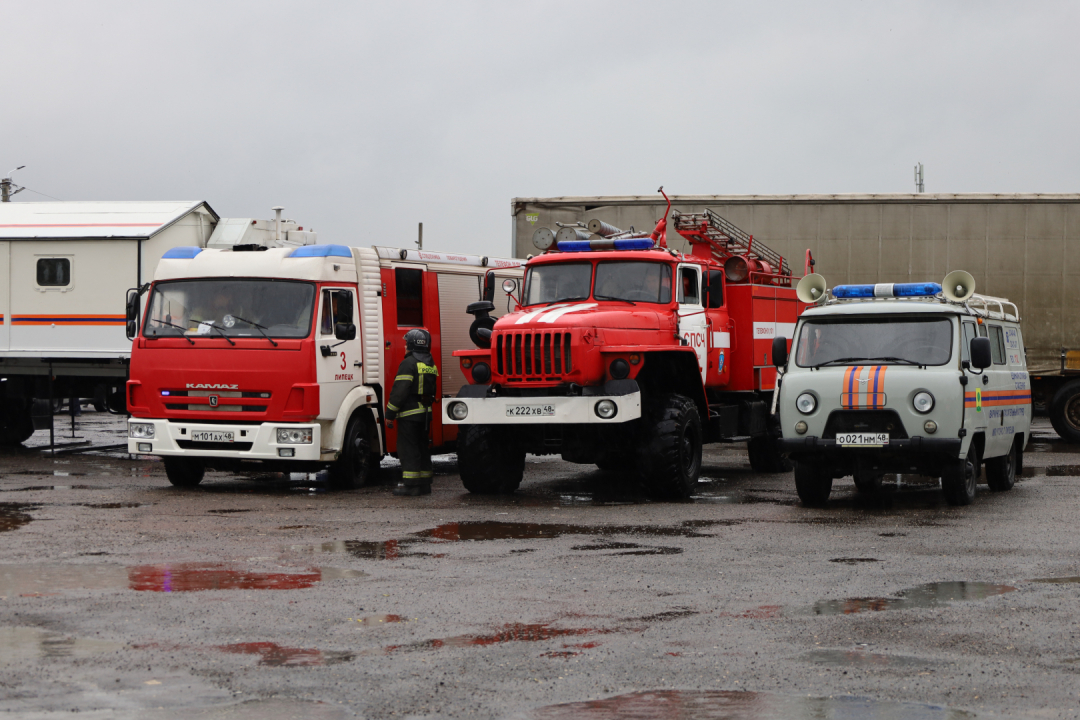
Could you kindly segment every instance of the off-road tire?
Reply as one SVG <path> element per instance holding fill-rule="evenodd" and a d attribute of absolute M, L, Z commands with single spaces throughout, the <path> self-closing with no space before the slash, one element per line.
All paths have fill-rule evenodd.
<path fill-rule="evenodd" d="M 648 494 L 655 499 L 687 499 L 696 488 L 701 468 L 702 446 L 702 428 L 696 404 L 690 398 L 677 394 L 667 394 L 649 406 L 643 418 L 641 440 L 637 452 L 638 465 L 641 469 L 641 480 Z"/>
<path fill-rule="evenodd" d="M 862 474 L 856 473 L 853 478 L 857 491 L 862 494 L 871 495 L 877 494 L 881 491 L 883 478 L 882 474 Z"/>
<path fill-rule="evenodd" d="M 755 472 L 764 473 L 780 473 L 792 471 L 792 463 L 780 454 L 778 443 L 771 435 L 764 435 L 750 439 L 747 444 L 747 448 L 750 465 Z"/>
<path fill-rule="evenodd" d="M 518 447 L 498 426 L 480 425 L 461 425 L 457 443 L 458 470 L 464 486 L 472 494 L 511 494 L 518 488 L 523 478 L 525 461 L 525 450 Z"/>
<path fill-rule="evenodd" d="M 378 463 L 372 464 L 373 455 L 371 445 L 371 424 L 360 414 L 355 414 L 347 426 L 340 456 L 328 469 L 328 481 L 330 486 L 336 489 L 350 489 L 371 484 L 374 480 Z"/>
<path fill-rule="evenodd" d="M 203 479 L 205 472 L 205 466 L 202 460 L 196 458 L 180 457 L 165 457 L 164 462 L 167 478 L 172 485 L 178 487 L 193 487 L 198 485 Z"/>
<path fill-rule="evenodd" d="M 824 472 L 812 461 L 800 461 L 795 463 L 794 474 L 797 494 L 805 507 L 818 507 L 826 504 L 832 489 L 833 479 L 830 475 Z"/>
<path fill-rule="evenodd" d="M 1011 490 L 1015 483 L 1017 472 L 1019 450 L 1015 441 L 1005 456 L 984 460 L 987 481 L 990 491 L 1001 492 Z"/>
<path fill-rule="evenodd" d="M 0 417 L 0 445 L 9 446 L 19 445 L 33 435 L 34 431 L 33 421 L 28 410 L 17 407 L 14 403 L 10 403 L 2 410 L 3 414 Z"/>
<path fill-rule="evenodd" d="M 954 460 L 942 472 L 941 481 L 942 489 L 946 500 L 950 505 L 959 506 L 965 506 L 973 503 L 976 491 L 978 462 L 976 449 L 972 446 L 966 458 Z"/>
<path fill-rule="evenodd" d="M 1048 412 L 1051 423 L 1055 430 L 1064 441 L 1071 443 L 1080 443 L 1080 379 L 1075 379 L 1064 384 L 1057 390 L 1049 404 Z"/>

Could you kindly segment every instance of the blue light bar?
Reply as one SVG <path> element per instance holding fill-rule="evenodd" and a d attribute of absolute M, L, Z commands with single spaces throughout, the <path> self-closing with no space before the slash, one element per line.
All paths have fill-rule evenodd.
<path fill-rule="evenodd" d="M 831 292 L 835 298 L 844 299 L 849 299 L 883 297 L 931 297 L 941 293 L 942 289 L 940 283 L 930 282 L 923 283 L 887 283 L 856 285 L 842 285 L 834 287 Z"/>
<path fill-rule="evenodd" d="M 204 249 L 198 247 L 190 246 L 178 246 L 170 249 L 163 254 L 162 259 L 192 259 Z"/>
<path fill-rule="evenodd" d="M 557 243 L 558 249 L 563 252 L 580 252 L 602 250 L 642 250 L 653 249 L 654 245 L 652 238 L 634 238 L 582 240 L 561 241 Z"/>
<path fill-rule="evenodd" d="M 310 246 L 302 246 L 295 249 L 288 257 L 339 257 L 352 258 L 352 253 L 348 247 L 340 245 L 312 245 Z"/>

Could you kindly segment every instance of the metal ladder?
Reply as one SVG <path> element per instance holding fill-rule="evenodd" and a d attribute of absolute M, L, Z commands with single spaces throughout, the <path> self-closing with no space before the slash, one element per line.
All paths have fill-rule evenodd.
<path fill-rule="evenodd" d="M 684 214 L 672 212 L 676 231 L 692 242 L 704 242 L 710 246 L 714 257 L 722 263 L 730 257 L 740 255 L 765 261 L 773 268 L 773 272 L 783 275 L 791 275 L 790 267 L 784 257 L 759 241 L 755 242 L 753 236 L 746 233 L 710 209 L 705 209 L 705 213 L 692 213 Z"/>

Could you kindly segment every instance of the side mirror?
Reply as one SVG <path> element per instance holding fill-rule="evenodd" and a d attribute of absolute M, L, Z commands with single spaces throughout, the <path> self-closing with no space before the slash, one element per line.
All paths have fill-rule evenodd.
<path fill-rule="evenodd" d="M 140 295 L 137 289 L 129 289 L 127 293 L 126 304 L 126 335 L 129 340 L 134 339 L 138 330 L 138 322 L 140 306 Z"/>
<path fill-rule="evenodd" d="M 972 367 L 978 368 L 978 372 L 981 372 L 992 364 L 991 341 L 986 337 L 976 337 L 971 339 L 970 344 L 970 363 Z"/>
<path fill-rule="evenodd" d="M 778 368 L 786 366 L 788 358 L 787 338 L 782 337 L 775 337 L 772 342 L 772 364 Z"/>
<path fill-rule="evenodd" d="M 708 274 L 708 308 L 713 309 L 721 308 L 724 302 L 723 293 L 723 273 L 718 270 L 711 270 Z"/>
<path fill-rule="evenodd" d="M 354 340 L 356 336 L 356 326 L 352 323 L 337 323 L 335 326 L 335 338 L 340 341 L 345 341 Z"/>
<path fill-rule="evenodd" d="M 485 275 L 482 297 L 482 301 L 493 302 L 495 293 L 495 282 L 496 280 L 494 271 L 488 270 Z"/>

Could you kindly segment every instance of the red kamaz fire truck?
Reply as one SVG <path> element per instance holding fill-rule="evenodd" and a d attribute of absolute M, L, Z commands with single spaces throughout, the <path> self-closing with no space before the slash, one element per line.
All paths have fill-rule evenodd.
<path fill-rule="evenodd" d="M 223 249 L 175 246 L 163 255 L 150 286 L 128 295 L 128 336 L 134 338 L 126 397 L 130 414 L 128 452 L 163 456 L 168 479 L 175 485 L 196 485 L 203 479 L 205 469 L 307 471 L 329 467 L 331 480 L 344 487 L 369 481 L 382 455 L 396 451 L 396 428 L 383 421 L 384 397 L 405 354 L 404 333 L 419 326 L 432 334 L 432 350 L 442 370 L 437 383 L 437 397 L 452 396 L 467 380 L 454 362 L 450 352 L 468 343 L 468 321 L 461 308 L 481 297 L 492 297 L 498 280 L 521 277 L 521 261 L 409 249 L 315 245 L 270 248 L 252 244 Z M 430 431 L 434 448 L 452 448 L 458 428 L 442 426 L 438 413 Z"/>
<path fill-rule="evenodd" d="M 586 226 L 536 230 L 533 243 L 544 252 L 528 261 L 521 293 L 513 280 L 502 285 L 519 307 L 496 321 L 488 316 L 494 303 L 480 301 L 467 309 L 475 318 L 470 336 L 479 348 L 454 352 L 471 383 L 443 405 L 444 424 L 462 426 L 458 439 L 459 472 L 467 489 L 477 494 L 514 492 L 523 477 L 525 455 L 560 453 L 563 459 L 638 476 L 653 497 L 689 497 L 698 480 L 703 442 L 748 442 L 751 465 L 760 472 L 790 469 L 777 451 L 770 413 L 776 372 L 770 361 L 773 338 L 790 337 L 804 305 L 797 300 L 788 261 L 715 213 L 671 214 L 670 204 L 651 234 L 626 232 L 595 219 Z M 668 247 L 667 236 L 672 230 L 687 240 L 693 249 L 686 255 Z"/>

